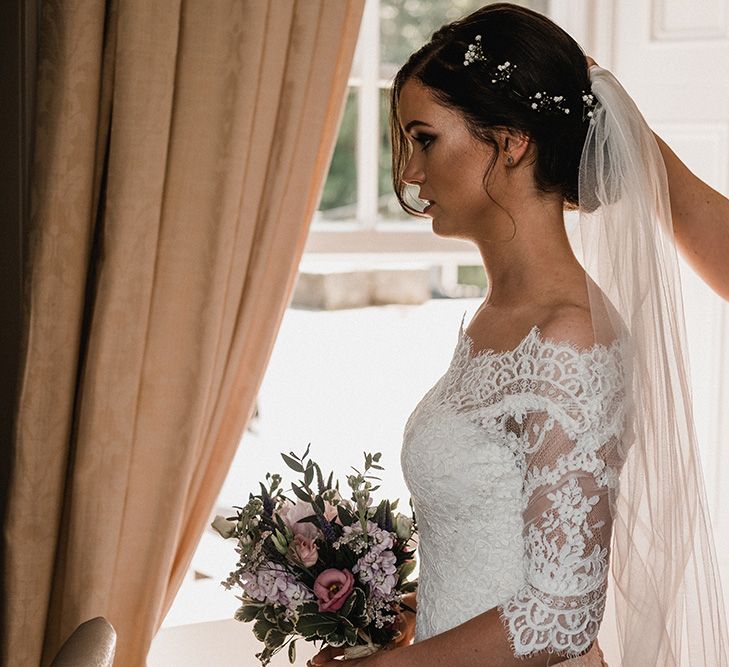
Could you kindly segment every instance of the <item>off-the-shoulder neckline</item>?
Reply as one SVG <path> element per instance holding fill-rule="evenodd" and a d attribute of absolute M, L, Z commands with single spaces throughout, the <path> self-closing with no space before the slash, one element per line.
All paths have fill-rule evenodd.
<path fill-rule="evenodd" d="M 555 349 L 567 350 L 578 356 L 591 355 L 596 351 L 600 350 L 608 353 L 617 351 L 621 342 L 618 337 L 608 345 L 601 343 L 594 343 L 590 347 L 579 348 L 575 345 L 567 341 L 557 341 L 544 338 L 538 325 L 534 324 L 524 337 L 520 340 L 514 348 L 498 352 L 488 347 L 474 352 L 474 340 L 467 332 L 464 324 L 467 311 L 465 311 L 461 322 L 458 338 L 466 343 L 469 360 L 484 357 L 499 357 L 515 354 L 529 342 L 533 340 L 541 346 L 548 346 Z"/>

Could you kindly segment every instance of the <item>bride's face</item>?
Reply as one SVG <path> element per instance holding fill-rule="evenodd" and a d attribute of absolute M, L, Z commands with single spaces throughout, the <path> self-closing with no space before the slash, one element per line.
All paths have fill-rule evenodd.
<path fill-rule="evenodd" d="M 473 239 L 485 233 L 485 227 L 492 218 L 497 206 L 489 197 L 484 188 L 483 179 L 493 155 L 494 148 L 472 137 L 458 114 L 434 100 L 417 80 L 409 79 L 401 88 L 399 102 L 399 121 L 414 149 L 403 173 L 403 181 L 418 186 L 420 198 L 436 202 L 426 213 L 432 217 L 433 231 L 438 235 Z M 498 160 L 486 181 L 489 193 L 504 206 L 508 199 L 503 165 Z"/>

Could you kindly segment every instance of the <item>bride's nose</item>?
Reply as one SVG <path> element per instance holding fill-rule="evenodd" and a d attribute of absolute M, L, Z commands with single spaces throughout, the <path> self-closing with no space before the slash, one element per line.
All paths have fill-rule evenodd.
<path fill-rule="evenodd" d="M 411 157 L 403 171 L 402 178 L 404 182 L 410 185 L 420 185 L 425 182 L 425 176 L 423 170 L 418 165 Z"/>

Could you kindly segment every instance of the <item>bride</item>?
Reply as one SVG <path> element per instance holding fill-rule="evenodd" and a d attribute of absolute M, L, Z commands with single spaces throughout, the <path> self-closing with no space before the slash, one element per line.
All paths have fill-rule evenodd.
<path fill-rule="evenodd" d="M 728 665 L 723 607 L 685 381 L 682 308 L 678 295 L 665 170 L 657 144 L 633 103 L 611 74 L 595 65 L 588 68 L 579 44 L 546 17 L 515 5 L 499 2 L 443 27 L 398 71 L 391 91 L 391 123 L 394 188 L 405 212 L 431 218 L 435 234 L 469 240 L 479 249 L 490 288 L 483 303 L 466 327 L 461 323 L 451 364 L 413 410 L 405 427 L 401 461 L 420 532 L 418 594 L 404 601 L 416 608 L 416 617 L 404 613 L 400 641 L 368 658 L 347 661 L 369 667 L 424 665 L 607 665 L 598 637 L 610 589 L 614 596 L 621 665 L 628 667 L 651 665 Z M 565 229 L 564 210 L 579 212 L 580 262 Z M 405 200 L 408 183 L 429 203 L 422 213 Z M 332 664 L 342 650 L 326 647 L 312 664 Z"/>

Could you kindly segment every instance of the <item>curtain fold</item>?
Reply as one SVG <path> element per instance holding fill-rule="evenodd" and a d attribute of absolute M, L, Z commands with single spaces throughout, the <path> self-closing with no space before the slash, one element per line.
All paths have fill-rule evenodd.
<path fill-rule="evenodd" d="M 3 528 L 7 539 L 4 664 L 48 664 L 67 635 L 86 619 L 103 614 L 118 630 L 116 665 L 141 665 L 183 579 L 252 410 L 285 309 L 290 301 L 310 222 L 321 193 L 339 127 L 364 0 L 276 0 L 248 3 L 232 0 L 205 3 L 164 0 L 45 0 L 42 6 L 29 257 L 25 287 L 26 331 L 7 521 Z"/>

